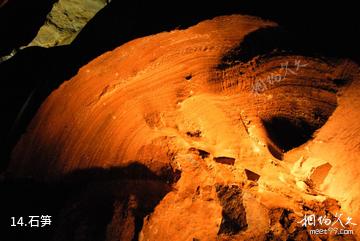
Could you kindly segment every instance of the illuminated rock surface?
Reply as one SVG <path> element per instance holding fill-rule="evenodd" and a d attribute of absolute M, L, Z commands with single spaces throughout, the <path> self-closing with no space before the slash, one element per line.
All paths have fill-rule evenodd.
<path fill-rule="evenodd" d="M 74 40 L 77 35 L 89 20 L 102 8 L 106 5 L 106 0 L 61 0 L 54 4 L 52 9 L 47 16 L 45 24 L 41 27 L 37 35 L 33 41 L 28 46 L 35 46 L 50 47 L 69 44 Z"/>
<path fill-rule="evenodd" d="M 144 204 L 138 194 L 123 201 L 114 203 L 114 211 L 106 230 L 107 240 L 116 240 L 116 236 L 128 241 L 138 235 L 140 240 L 256 240 L 320 240 L 298 224 L 304 214 L 342 213 L 353 218 L 354 223 L 360 223 L 360 184 L 359 180 L 360 128 L 359 67 L 349 60 L 324 59 L 279 52 L 273 52 L 247 59 L 241 43 L 252 32 L 265 27 L 276 27 L 273 23 L 250 17 L 231 15 L 202 22 L 188 29 L 165 32 L 131 41 L 97 58 L 82 68 L 75 77 L 64 83 L 47 98 L 14 150 L 9 171 L 14 176 L 32 176 L 39 179 L 53 180 L 73 172 L 95 168 L 124 168 L 137 163 L 162 180 L 163 184 L 153 184 L 150 190 L 157 190 L 167 183 L 174 183 L 171 190 L 159 191 L 155 201 L 167 193 L 151 212 L 147 212 L 139 232 L 135 231 L 137 203 Z M 140 173 L 137 188 L 148 188 Z M 133 180 L 124 188 L 130 192 L 137 182 Z M 59 240 L 68 240 L 58 232 Z M 349 234 L 345 240 L 355 240 Z"/>

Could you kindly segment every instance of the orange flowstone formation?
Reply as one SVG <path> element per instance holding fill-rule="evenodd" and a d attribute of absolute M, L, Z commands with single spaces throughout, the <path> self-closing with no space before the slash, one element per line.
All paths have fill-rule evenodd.
<path fill-rule="evenodd" d="M 82 68 L 76 76 L 64 83 L 47 98 L 13 151 L 12 159 L 8 172 L 15 176 L 31 176 L 41 179 L 55 179 L 78 169 L 124 167 L 136 163 L 143 165 L 157 175 L 167 179 L 167 170 L 181 175 L 171 190 L 145 220 L 139 236 L 139 240 L 260 240 L 290 237 L 296 240 L 317 240 L 310 232 L 310 228 L 303 228 L 299 222 L 305 214 L 330 214 L 343 213 L 343 217 L 351 216 L 354 223 L 360 223 L 360 177 L 359 173 L 360 141 L 360 82 L 358 65 L 348 60 L 333 60 L 297 55 L 273 54 L 257 56 L 246 62 L 238 61 L 228 64 L 223 61 L 239 47 L 246 36 L 259 29 L 277 25 L 253 17 L 233 15 L 204 21 L 188 29 L 165 32 L 131 41 L 97 58 Z M 108 233 L 117 225 L 131 225 L 130 221 L 117 223 L 115 219 L 118 212 L 114 212 L 113 223 L 108 226 Z M 129 228 L 127 233 L 118 233 L 125 240 L 131 240 L 135 228 Z M 347 225 L 357 233 L 358 226 Z M 123 208 L 119 203 L 114 210 Z"/>

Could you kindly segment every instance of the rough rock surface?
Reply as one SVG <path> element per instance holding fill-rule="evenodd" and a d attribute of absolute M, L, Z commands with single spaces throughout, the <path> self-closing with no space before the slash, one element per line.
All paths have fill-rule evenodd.
<path fill-rule="evenodd" d="M 95 168 L 125 167 L 136 162 L 144 166 L 157 176 L 166 177 L 168 172 L 171 178 L 163 178 L 170 183 L 174 181 L 173 188 L 144 220 L 139 236 L 139 240 L 288 240 L 320 240 L 297 222 L 306 214 L 329 215 L 333 218 L 338 211 L 352 217 L 355 223 L 360 221 L 360 185 L 359 178 L 360 130 L 359 121 L 360 89 L 359 67 L 351 61 L 319 58 L 279 52 L 245 58 L 246 49 L 241 45 L 249 35 L 261 28 L 277 26 L 276 24 L 251 17 L 232 15 L 202 22 L 188 29 L 165 32 L 131 41 L 112 51 L 104 54 L 83 67 L 75 77 L 63 84 L 47 98 L 14 150 L 8 172 L 15 176 L 32 176 L 39 179 L 55 179 L 76 170 Z M 114 211 L 106 230 L 108 240 L 115 240 L 114 235 L 130 241 L 133 237 L 134 217 L 131 198 L 114 204 Z M 355 240 L 353 235 L 334 237 L 338 240 Z M 116 229 L 118 225 L 129 226 L 128 233 Z M 180 171 L 182 176 L 178 180 L 172 176 Z M 355 232 L 360 230 L 354 225 Z"/>
<path fill-rule="evenodd" d="M 41 27 L 36 37 L 28 46 L 33 46 L 50 47 L 69 44 L 74 40 L 77 35 L 81 30 L 94 15 L 102 8 L 106 5 L 107 0 L 60 0 L 54 4 L 52 9 L 47 16 L 45 24 Z"/>

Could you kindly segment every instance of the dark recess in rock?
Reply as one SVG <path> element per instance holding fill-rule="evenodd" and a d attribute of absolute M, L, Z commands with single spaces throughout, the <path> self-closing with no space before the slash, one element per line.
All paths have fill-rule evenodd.
<path fill-rule="evenodd" d="M 257 182 L 259 179 L 260 177 L 261 176 L 256 173 L 247 169 L 245 169 L 245 173 L 248 180 Z"/>
<path fill-rule="evenodd" d="M 256 56 L 261 55 L 268 54 L 276 49 L 289 50 L 289 45 L 292 40 L 290 34 L 280 27 L 265 27 L 267 28 L 262 28 L 251 33 L 245 37 L 243 42 L 238 46 L 232 49 L 222 57 L 221 61 L 217 68 L 223 70 L 233 66 L 241 62 L 245 63 L 249 61 Z"/>
<path fill-rule="evenodd" d="M 333 81 L 336 86 L 339 87 L 340 87 L 344 86 L 348 84 L 348 80 L 346 79 L 334 79 Z"/>
<path fill-rule="evenodd" d="M 208 157 L 209 157 L 210 153 L 207 152 L 203 150 L 199 149 L 198 150 L 199 154 L 202 159 L 204 159 Z"/>
<path fill-rule="evenodd" d="M 201 157 L 203 159 L 204 159 L 210 156 L 210 153 L 204 150 L 199 149 L 192 147 L 188 150 L 191 152 L 195 153 Z"/>
<path fill-rule="evenodd" d="M 191 80 L 192 76 L 191 74 L 187 75 L 185 77 L 186 80 Z"/>
<path fill-rule="evenodd" d="M 222 221 L 219 230 L 218 235 L 224 234 L 229 235 L 233 235 L 237 234 L 242 231 L 246 230 L 248 226 L 246 219 L 246 211 L 243 205 L 242 192 L 239 186 L 233 185 L 229 186 L 216 184 L 217 195 L 220 201 L 222 208 Z"/>
<path fill-rule="evenodd" d="M 273 141 L 274 145 L 275 144 L 284 151 L 287 151 L 292 149 L 303 144 L 312 138 L 312 135 L 317 128 L 304 120 L 301 119 L 297 120 L 293 120 L 288 118 L 282 117 L 274 117 L 268 120 L 262 120 L 270 139 Z"/>
<path fill-rule="evenodd" d="M 289 217 L 290 214 L 294 214 L 290 210 L 284 209 L 281 216 L 280 217 L 280 222 L 282 226 L 286 229 L 288 229 L 290 227 L 294 220 L 290 218 Z"/>
<path fill-rule="evenodd" d="M 300 26 L 300 23 L 284 23 L 277 21 L 282 24 L 277 27 L 268 27 L 259 29 L 251 33 L 245 37 L 243 42 L 238 46 L 232 49 L 223 56 L 217 68 L 223 70 L 233 66 L 241 62 L 246 63 L 256 56 L 267 55 L 267 56 L 276 55 L 298 55 L 321 58 L 328 57 L 349 57 L 358 62 L 359 62 L 359 49 L 356 50 L 357 54 L 350 54 L 350 49 L 344 46 L 342 46 L 336 49 L 330 50 L 328 45 L 323 43 L 327 40 L 324 38 L 329 28 L 324 26 L 320 31 L 315 34 L 316 29 L 307 29 L 317 37 L 315 38 L 310 37 L 304 27 L 305 26 Z M 349 27 L 348 25 L 344 23 L 345 26 Z M 321 31 L 325 35 L 320 34 Z"/>
<path fill-rule="evenodd" d="M 187 131 L 186 134 L 190 137 L 201 137 L 201 131 L 199 130 L 195 130 L 197 131 Z"/>
<path fill-rule="evenodd" d="M 235 163 L 235 158 L 229 157 L 214 157 L 214 160 L 218 163 L 229 165 L 234 165 Z"/>

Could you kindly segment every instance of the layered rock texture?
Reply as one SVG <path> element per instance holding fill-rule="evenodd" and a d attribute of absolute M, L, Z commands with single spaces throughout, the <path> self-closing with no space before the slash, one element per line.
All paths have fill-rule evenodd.
<path fill-rule="evenodd" d="M 327 215 L 330 219 L 342 212 L 343 218 L 352 217 L 353 223 L 360 223 L 360 180 L 358 159 L 360 155 L 360 110 L 360 80 L 358 64 L 346 59 L 332 59 L 280 51 L 269 51 L 259 55 L 250 50 L 251 41 L 259 32 L 276 28 L 276 24 L 249 16 L 231 15 L 207 20 L 187 29 L 161 33 L 134 40 L 102 55 L 80 69 L 78 74 L 55 90 L 44 102 L 14 150 L 8 172 L 15 177 L 31 176 L 37 179 L 51 181 L 96 169 L 102 170 L 106 175 L 95 174 L 96 180 L 104 180 L 108 176 L 121 178 L 121 182 L 108 181 L 90 185 L 78 198 L 75 205 L 64 209 L 54 240 L 95 240 L 86 235 L 97 218 L 84 215 L 97 206 L 85 200 L 99 200 L 99 193 L 111 193 L 110 215 L 102 219 L 106 227 L 96 240 L 349 240 L 355 240 L 359 226 L 348 224 L 347 229 L 355 230 L 353 235 L 312 235 L 309 228 L 300 224 L 305 214 Z M 257 42 L 258 48 L 262 48 L 262 42 Z M 113 173 L 113 168 L 122 170 Z M 66 220 L 73 224 L 81 225 L 67 225 Z"/>

